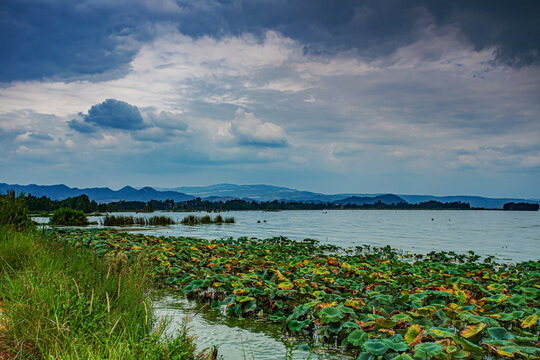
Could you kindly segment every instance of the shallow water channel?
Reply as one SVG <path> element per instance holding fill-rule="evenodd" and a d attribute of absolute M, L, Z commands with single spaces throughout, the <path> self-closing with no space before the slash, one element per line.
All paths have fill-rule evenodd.
<path fill-rule="evenodd" d="M 245 360 L 308 359 L 351 359 L 351 357 L 328 351 L 323 351 L 318 354 L 300 349 L 293 349 L 298 346 L 289 346 L 286 338 L 281 336 L 281 326 L 267 321 L 259 321 L 255 319 L 242 319 L 222 314 L 220 310 L 204 307 L 204 302 L 189 300 L 179 291 L 169 290 L 158 290 L 153 297 L 156 317 L 167 317 L 171 322 L 166 331 L 171 334 L 180 329 L 184 320 L 187 316 L 189 320 L 190 333 L 195 335 L 197 347 L 199 350 L 218 345 L 218 355 L 225 360 Z"/>

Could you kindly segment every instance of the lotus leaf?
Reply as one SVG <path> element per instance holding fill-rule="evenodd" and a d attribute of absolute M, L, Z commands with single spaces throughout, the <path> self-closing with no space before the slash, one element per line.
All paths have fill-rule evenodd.
<path fill-rule="evenodd" d="M 388 348 L 382 341 L 378 339 L 373 339 L 375 340 L 371 340 L 365 341 L 362 345 L 362 349 L 374 355 L 383 355 L 388 349 Z"/>
<path fill-rule="evenodd" d="M 538 315 L 534 314 L 529 316 L 525 319 L 523 321 L 521 324 L 522 329 L 523 328 L 527 328 L 530 327 L 534 325 L 538 322 Z"/>
<path fill-rule="evenodd" d="M 441 344 L 437 343 L 429 342 L 431 343 L 422 343 L 415 346 L 415 352 L 418 353 L 423 353 L 429 356 L 435 356 L 440 354 L 443 352 L 444 348 Z"/>
<path fill-rule="evenodd" d="M 326 307 L 319 312 L 319 316 L 320 316 L 323 322 L 327 323 L 340 321 L 344 316 L 344 314 L 338 309 L 334 307 Z"/>
<path fill-rule="evenodd" d="M 359 329 L 357 329 L 348 335 L 347 339 L 347 343 L 351 344 L 351 345 L 359 347 L 360 346 L 367 340 L 368 336 L 368 334 L 363 331 Z"/>
<path fill-rule="evenodd" d="M 476 325 L 468 325 L 461 331 L 461 335 L 466 338 L 469 338 L 474 336 L 480 332 L 486 327 L 486 323 L 479 323 Z"/>
<path fill-rule="evenodd" d="M 418 337 L 421 336 L 422 329 L 421 329 L 420 325 L 416 324 L 412 324 L 408 329 L 404 337 L 405 340 L 409 345 L 417 340 Z"/>
<path fill-rule="evenodd" d="M 505 328 L 499 327 L 492 327 L 487 329 L 488 334 L 494 339 L 497 340 L 505 340 L 512 339 L 513 337 Z"/>
<path fill-rule="evenodd" d="M 517 306 L 525 305 L 527 304 L 526 299 L 523 295 L 514 295 L 508 300 L 512 305 Z"/>

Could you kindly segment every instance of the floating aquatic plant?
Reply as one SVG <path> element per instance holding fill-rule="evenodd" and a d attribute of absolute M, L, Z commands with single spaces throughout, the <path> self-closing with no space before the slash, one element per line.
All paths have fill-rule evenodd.
<path fill-rule="evenodd" d="M 293 241 L 280 237 L 263 240 L 243 238 L 208 241 L 203 239 L 163 237 L 121 233 L 111 230 L 72 230 L 50 229 L 52 236 L 78 246 L 88 246 L 99 253 L 116 252 L 131 257 L 143 252 L 155 263 L 154 274 L 165 283 L 173 285 L 190 297 L 209 299 L 212 308 L 221 309 L 232 316 L 261 318 L 282 324 L 285 332 L 300 336 L 312 335 L 324 343 L 337 344 L 360 359 L 484 359 L 513 358 L 534 359 L 540 356 L 539 330 L 540 300 L 540 261 L 531 261 L 514 264 L 499 264 L 489 257 L 482 262 L 475 253 L 433 252 L 426 255 L 405 254 L 393 249 L 364 246 L 353 249 L 343 249 L 329 245 L 319 245 L 315 240 Z"/>

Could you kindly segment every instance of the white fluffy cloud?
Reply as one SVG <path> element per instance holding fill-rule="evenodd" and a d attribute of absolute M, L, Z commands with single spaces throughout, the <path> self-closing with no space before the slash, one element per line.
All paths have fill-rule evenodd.
<path fill-rule="evenodd" d="M 255 117 L 253 113 L 246 112 L 244 109 L 240 108 L 235 112 L 235 119 L 228 124 L 228 134 L 240 145 L 246 145 L 266 147 L 282 147 L 287 146 L 288 142 L 286 134 L 282 127 L 270 122 L 265 122 Z"/>

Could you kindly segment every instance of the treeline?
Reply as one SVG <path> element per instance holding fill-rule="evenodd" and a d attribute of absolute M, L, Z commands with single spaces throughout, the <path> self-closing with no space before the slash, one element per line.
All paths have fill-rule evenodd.
<path fill-rule="evenodd" d="M 510 203 L 505 203 L 503 206 L 503 210 L 512 211 L 538 211 L 540 206 L 536 203 L 520 203 L 508 202 Z"/>
<path fill-rule="evenodd" d="M 409 209 L 448 210 L 465 210 L 472 209 L 468 203 L 458 202 L 443 203 L 436 201 L 429 201 L 416 204 L 403 203 L 393 204 L 386 204 L 379 201 L 373 204 L 346 204 L 324 203 L 313 203 L 293 201 L 273 201 L 261 202 L 241 200 L 229 200 L 224 202 L 204 200 L 199 198 L 181 202 L 170 200 L 161 201 L 157 200 L 152 200 L 148 202 L 138 201 L 121 201 L 106 203 L 99 203 L 89 200 L 87 194 L 61 200 L 53 200 L 45 196 L 37 197 L 30 194 L 25 197 L 30 213 L 49 212 L 62 208 L 69 208 L 86 212 L 84 213 L 101 212 L 134 211 L 142 211 L 151 212 L 155 210 L 182 211 L 233 211 L 252 210 L 267 211 L 290 210 L 321 210 L 344 209 L 392 209 L 405 210 Z"/>

